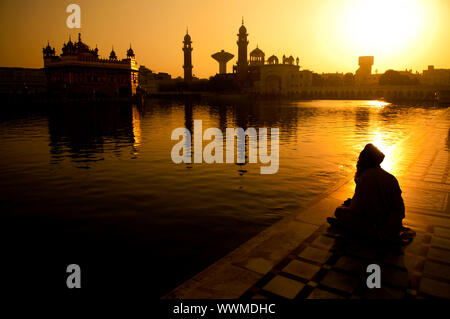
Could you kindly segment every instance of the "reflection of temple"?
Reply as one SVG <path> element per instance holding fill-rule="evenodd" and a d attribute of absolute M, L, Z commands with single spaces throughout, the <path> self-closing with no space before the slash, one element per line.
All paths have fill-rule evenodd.
<path fill-rule="evenodd" d="M 314 114 L 309 112 L 301 112 L 299 108 L 295 106 L 290 107 L 285 104 L 274 103 L 256 102 L 246 100 L 230 102 L 218 100 L 214 102 L 209 101 L 209 115 L 218 122 L 214 125 L 224 132 L 229 127 L 242 127 L 244 130 L 250 127 L 279 127 L 281 132 L 286 132 L 287 137 L 297 130 L 300 121 L 309 116 L 314 116 Z M 185 123 L 190 123 L 192 129 L 192 107 L 189 111 L 191 121 Z"/>
<path fill-rule="evenodd" d="M 135 94 L 138 83 L 138 69 L 134 52 L 130 46 L 125 59 L 119 60 L 114 50 L 112 50 L 108 59 L 103 59 L 99 57 L 98 48 L 92 49 L 81 41 L 81 36 L 79 35 L 78 42 L 72 42 L 70 38 L 68 43 L 63 44 L 62 53 L 59 57 L 55 53 L 55 49 L 51 48 L 49 44 L 43 49 L 44 67 L 49 90 L 53 92 L 60 92 L 72 96 L 86 96 L 90 97 L 95 96 L 117 96 L 128 97 Z"/>
<path fill-rule="evenodd" d="M 239 29 L 237 45 L 238 45 L 238 56 L 237 65 L 233 67 L 233 72 L 241 83 L 245 83 L 253 93 L 283 95 L 300 93 L 301 89 L 305 87 L 311 86 L 312 80 L 312 72 L 304 70 L 300 72 L 299 58 L 294 59 L 292 56 L 287 57 L 283 56 L 282 64 L 274 54 L 266 61 L 264 52 L 258 47 L 250 52 L 250 62 L 247 57 L 248 34 L 243 22 Z"/>
<path fill-rule="evenodd" d="M 135 153 L 136 155 L 138 151 L 137 149 L 141 144 L 142 139 L 141 124 L 141 111 L 136 107 L 138 106 L 134 105 L 132 107 L 132 125 L 133 135 L 134 141 L 133 146 L 135 149 Z"/>
<path fill-rule="evenodd" d="M 135 157 L 139 151 L 141 143 L 141 117 L 140 110 L 131 105 L 115 104 L 102 105 L 89 105 L 89 107 L 65 107 L 52 109 L 49 118 L 50 152 L 52 156 L 52 163 L 57 163 L 66 159 L 76 163 L 78 168 L 90 168 L 94 162 L 104 160 L 104 153 L 113 150 L 116 156 L 124 156 L 123 150 Z"/>

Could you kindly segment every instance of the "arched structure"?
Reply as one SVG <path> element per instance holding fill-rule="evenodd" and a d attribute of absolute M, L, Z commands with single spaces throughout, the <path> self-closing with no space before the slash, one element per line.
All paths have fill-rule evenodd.
<path fill-rule="evenodd" d="M 257 65 L 264 65 L 265 61 L 265 55 L 263 51 L 257 47 L 250 53 L 250 65 L 254 66 Z"/>
<path fill-rule="evenodd" d="M 279 62 L 278 58 L 274 55 L 273 55 L 269 57 L 267 61 L 268 64 L 278 64 Z"/>

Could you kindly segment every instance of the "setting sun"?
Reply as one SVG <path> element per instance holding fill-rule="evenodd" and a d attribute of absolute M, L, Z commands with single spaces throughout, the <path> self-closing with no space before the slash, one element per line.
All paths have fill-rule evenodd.
<path fill-rule="evenodd" d="M 340 19 L 339 24 L 340 39 L 345 48 L 359 54 L 370 54 L 382 59 L 389 57 L 403 56 L 407 54 L 411 56 L 415 56 L 419 53 L 417 50 L 423 47 L 426 33 L 431 32 L 433 22 L 430 16 L 432 5 L 428 2 L 420 0 L 352 0 L 345 3 L 339 14 Z"/>
<path fill-rule="evenodd" d="M 362 52 L 378 55 L 388 52 L 390 53 L 410 48 L 423 28 L 426 17 L 426 7 L 421 1 L 417 0 L 408 1 L 406 0 L 364 0 L 362 1 L 349 1 L 347 5 L 343 8 L 344 23 L 342 25 L 345 37 L 351 46 L 358 49 Z"/>

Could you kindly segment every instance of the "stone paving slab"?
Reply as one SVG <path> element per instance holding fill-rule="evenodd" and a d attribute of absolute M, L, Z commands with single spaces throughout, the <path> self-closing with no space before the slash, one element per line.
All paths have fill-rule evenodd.
<path fill-rule="evenodd" d="M 450 206 L 449 202 L 450 186 L 449 128 L 450 118 L 450 109 L 445 109 L 440 116 L 423 123 L 423 127 L 396 145 L 391 154 L 396 161 L 391 171 L 398 179 L 404 195 L 406 210 L 405 225 L 417 232 L 413 242 L 404 247 L 388 252 L 366 243 L 352 241 L 331 229 L 326 223 L 326 217 L 332 216 L 336 207 L 353 195 L 355 185 L 351 175 L 314 200 L 307 209 L 287 217 L 265 230 L 190 280 L 175 289 L 163 298 L 195 299 L 200 298 L 291 298 L 325 299 L 356 298 L 381 299 L 450 298 Z M 365 282 L 367 266 L 373 263 L 380 265 L 382 272 L 382 289 L 368 289 Z"/>

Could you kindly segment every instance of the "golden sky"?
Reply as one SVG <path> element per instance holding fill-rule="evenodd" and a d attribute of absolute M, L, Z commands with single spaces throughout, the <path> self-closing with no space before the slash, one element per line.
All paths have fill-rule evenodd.
<path fill-rule="evenodd" d="M 156 72 L 167 72 L 175 76 L 182 75 L 182 42 L 187 26 L 192 37 L 194 75 L 202 78 L 211 76 L 218 72 L 218 64 L 210 55 L 223 49 L 234 54 L 235 58 L 228 63 L 228 72 L 235 62 L 237 54 L 236 36 L 243 15 L 249 35 L 249 52 L 258 45 L 266 54 L 266 58 L 273 54 L 280 57 L 284 54 L 298 56 L 302 67 L 317 72 L 354 72 L 357 68 L 357 58 L 361 55 L 375 55 L 374 71 L 382 72 L 391 68 L 399 70 L 409 69 L 421 71 L 431 64 L 438 68 L 450 68 L 450 0 L 220 0 L 138 0 L 128 1 L 120 0 L 70 1 L 30 0 L 0 0 L 0 66 L 43 67 L 41 51 L 48 39 L 60 54 L 62 45 L 71 34 L 75 40 L 80 29 L 69 29 L 66 25 L 66 6 L 72 2 L 81 6 L 81 26 L 82 40 L 92 47 L 98 46 L 100 55 L 108 57 L 112 44 L 119 58 L 123 58 L 131 42 L 138 62 Z"/>

